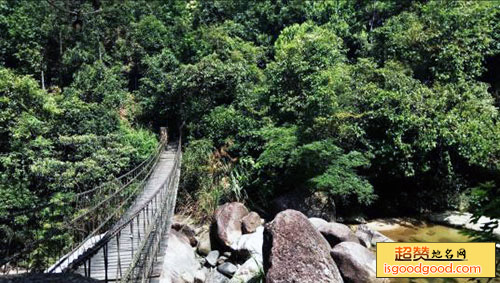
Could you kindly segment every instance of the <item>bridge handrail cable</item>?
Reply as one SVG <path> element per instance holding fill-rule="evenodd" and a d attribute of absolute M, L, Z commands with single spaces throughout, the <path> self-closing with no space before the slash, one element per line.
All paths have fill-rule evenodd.
<path fill-rule="evenodd" d="M 119 176 L 107 181 L 96 187 L 82 192 L 80 192 L 75 195 L 76 197 L 80 197 L 89 194 L 98 190 L 102 188 L 108 184 L 118 180 L 120 180 L 132 174 L 138 170 L 140 169 L 143 170 L 143 166 L 147 163 L 149 163 L 148 161 L 152 160 L 156 158 L 160 152 L 162 147 L 165 145 L 166 139 L 167 138 L 162 138 L 159 144 L 151 154 L 143 161 L 135 167 L 127 172 Z"/>
<path fill-rule="evenodd" d="M 151 164 L 155 164 L 158 159 L 159 155 L 159 152 L 157 148 L 155 155 L 151 157 L 155 157 L 154 158 L 150 158 L 148 164 L 147 162 L 147 166 L 142 167 L 141 171 L 137 174 L 125 184 L 106 198 L 88 210 L 84 213 L 71 220 L 69 224 L 73 224 L 84 217 L 85 216 L 95 211 L 96 209 L 104 204 L 120 193 L 124 190 L 140 176 L 140 174 L 144 172 L 148 168 L 149 168 L 149 173 L 145 176 L 148 176 L 151 172 L 153 167 L 149 167 Z M 159 148 L 160 148 L 165 145 L 163 144 L 164 143 L 160 144 Z M 92 191 L 90 190 L 85 192 L 83 193 L 86 193 Z M 144 162 L 140 164 L 143 166 Z"/>
<path fill-rule="evenodd" d="M 136 192 L 141 189 L 151 174 L 160 156 L 161 151 L 166 143 L 166 139 L 162 139 L 159 145 L 152 156 L 140 164 L 144 165 L 146 161 L 148 161 L 146 165 L 142 167 L 141 171 L 119 189 L 109 196 L 88 210 L 83 214 L 78 216 L 70 221 L 67 225 L 70 226 L 74 224 L 88 215 L 96 211 L 100 207 L 121 193 L 143 173 L 147 170 L 147 172 L 132 193 L 127 196 L 113 211 L 110 215 L 95 228 L 91 233 L 86 236 L 84 240 L 80 241 L 75 247 L 53 266 L 50 268 L 49 273 L 57 269 L 85 244 L 96 236 L 101 229 L 115 217 L 116 217 L 124 206 L 128 203 L 130 199 L 136 196 Z M 132 170 L 140 167 L 138 166 Z"/>
<path fill-rule="evenodd" d="M 157 222 L 161 224 L 162 218 L 157 215 L 163 215 L 167 209 L 170 219 L 173 212 L 175 196 L 169 193 L 171 189 L 176 188 L 178 182 L 179 176 L 181 154 L 181 145 L 182 141 L 179 137 L 179 141 L 173 167 L 159 189 L 151 196 L 132 214 L 115 225 L 113 229 L 109 231 L 101 238 L 94 245 L 75 260 L 69 263 L 65 271 L 75 270 L 80 266 L 85 264 L 86 261 L 90 261 L 92 257 L 102 249 L 106 249 L 107 245 L 114 237 L 118 237 L 122 230 L 133 223 L 133 221 L 142 214 L 145 215 L 146 212 L 153 203 L 158 207 L 157 199 L 159 195 L 162 209 L 159 213 L 157 209 L 153 216 L 153 220 L 146 230 L 146 240 L 141 243 L 139 250 L 134 257 L 133 261 L 122 281 L 126 281 L 131 279 L 136 266 L 140 260 L 141 251 L 150 246 L 146 244 L 151 241 L 150 237 L 152 233 L 156 235 Z M 148 274 L 152 271 L 149 266 Z M 53 267 L 49 272 L 56 270 Z M 157 246 L 154 251 L 157 252 Z M 162 221 L 166 223 L 167 221 Z"/>
<path fill-rule="evenodd" d="M 153 224 L 148 229 L 145 237 L 146 241 L 143 241 L 131 264 L 121 282 L 130 282 L 128 281 L 147 282 L 152 271 L 154 259 L 156 259 L 161 240 L 164 235 L 168 233 L 171 227 L 171 221 L 175 208 L 175 204 L 177 193 L 177 188 L 180 176 L 180 166 L 182 155 L 181 147 L 182 141 L 180 136 L 174 166 L 168 177 L 161 186 L 163 190 L 167 192 L 163 201 L 162 209 L 155 215 Z M 154 197 L 153 195 L 148 202 L 151 202 Z"/>
<path fill-rule="evenodd" d="M 140 189 L 145 182 L 147 178 L 146 177 L 141 180 L 140 185 L 136 188 L 132 194 L 131 194 L 117 207 L 115 209 L 104 221 L 100 223 L 98 227 L 93 230 L 84 240 L 80 241 L 76 247 L 75 247 L 55 265 L 50 268 L 49 273 L 57 269 L 75 253 L 86 244 L 89 240 L 93 239 L 104 226 L 111 220 L 116 217 L 119 212 L 130 199 L 135 196 L 135 192 Z M 154 167 L 152 167 L 146 176 L 150 175 Z M 97 240 L 95 240 L 90 244 L 96 244 Z M 96 206 L 94 209 L 98 208 Z"/>

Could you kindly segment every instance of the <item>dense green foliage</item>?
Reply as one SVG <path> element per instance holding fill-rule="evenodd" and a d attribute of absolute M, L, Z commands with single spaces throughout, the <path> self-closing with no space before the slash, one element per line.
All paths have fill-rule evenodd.
<path fill-rule="evenodd" d="M 294 189 L 325 191 L 343 215 L 354 211 L 379 212 L 388 211 L 412 212 L 451 208 L 484 208 L 479 212 L 497 217 L 498 189 L 500 182 L 500 124 L 499 119 L 500 5 L 493 1 L 310 1 L 288 0 L 231 1 L 222 0 L 164 1 L 77 1 L 73 0 L 23 1 L 0 0 L 0 209 L 2 234 L 1 245 L 14 250 L 22 247 L 22 240 L 40 237 L 45 223 L 53 222 L 56 216 L 73 212 L 64 205 L 64 198 L 124 172 L 145 158 L 156 143 L 153 133 L 160 126 L 168 125 L 172 135 L 178 134 L 177 127 L 184 122 L 185 150 L 182 181 L 182 200 L 199 202 L 194 208 L 200 217 L 213 210 L 222 200 L 245 199 L 254 207 L 265 208 L 274 197 Z M 33 216 L 22 212 L 45 202 L 61 204 Z"/>
<path fill-rule="evenodd" d="M 486 182 L 499 183 L 500 162 L 497 81 L 490 74 L 499 70 L 486 62 L 498 60 L 500 49 L 498 22 L 500 9 L 495 2 L 456 2 L 449 5 L 440 1 L 424 3 L 405 1 L 260 1 L 254 4 L 223 1 L 201 2 L 192 7 L 196 34 L 219 34 L 219 45 L 211 47 L 212 53 L 189 61 L 188 65 L 200 70 L 195 88 L 191 83 L 180 91 L 186 106 L 183 110 L 191 139 L 210 139 L 216 148 L 226 146 L 231 156 L 251 160 L 244 185 L 250 200 L 258 200 L 260 205 L 282 192 L 296 188 L 327 191 L 340 207 L 355 204 L 364 206 L 369 210 L 394 209 L 409 212 L 431 209 L 461 208 L 472 188 Z M 223 69 L 233 67 L 233 61 L 218 61 L 227 52 L 246 55 L 245 69 L 238 72 Z M 221 69 L 214 79 L 211 62 Z M 205 74 L 210 74 L 212 84 L 207 86 Z M 234 76 L 246 74 L 235 83 Z M 254 58 L 247 55 L 252 45 Z M 184 83 L 191 80 L 176 76 Z"/>

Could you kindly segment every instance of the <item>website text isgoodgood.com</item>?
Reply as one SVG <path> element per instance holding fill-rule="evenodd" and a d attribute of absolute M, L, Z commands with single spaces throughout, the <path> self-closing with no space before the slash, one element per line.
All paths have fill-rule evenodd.
<path fill-rule="evenodd" d="M 455 265 L 451 263 L 447 265 L 424 265 L 421 263 L 418 265 L 392 265 L 384 264 L 384 272 L 389 273 L 393 275 L 398 275 L 403 274 L 409 277 L 425 275 L 434 274 L 468 274 L 473 275 L 481 273 L 481 266 L 475 265 Z"/>

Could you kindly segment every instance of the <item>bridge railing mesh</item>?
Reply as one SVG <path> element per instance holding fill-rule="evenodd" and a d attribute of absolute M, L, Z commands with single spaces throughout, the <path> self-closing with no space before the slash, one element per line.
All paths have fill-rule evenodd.
<path fill-rule="evenodd" d="M 180 174 L 180 170 L 182 154 L 181 147 L 182 142 L 179 138 L 173 166 L 168 176 L 156 192 L 152 195 L 128 217 L 121 219 L 114 227 L 101 237 L 95 239 L 90 248 L 85 250 L 82 254 L 73 254 L 64 259 L 66 262 L 52 268 L 50 272 L 70 272 L 83 269 L 85 276 L 92 277 L 96 276 L 95 272 L 99 272 L 98 277 L 105 282 L 121 280 L 121 282 L 145 282 L 149 280 L 162 243 L 167 239 L 174 211 Z M 91 266 L 93 256 L 103 256 L 104 266 L 97 271 L 95 266 Z M 132 259 L 128 266 L 121 266 L 128 262 L 122 258 L 130 256 L 124 252 L 120 253 L 120 245 L 128 247 L 127 253 L 132 246 Z M 117 247 L 112 259 L 109 254 L 109 247 L 112 243 Z M 144 229 L 133 229 L 137 225 L 144 225 Z M 131 236 L 126 239 L 120 236 L 125 233 Z M 110 268 L 110 261 L 115 264 L 114 268 Z"/>
<path fill-rule="evenodd" d="M 148 282 L 159 253 L 162 241 L 168 242 L 168 237 L 172 222 L 175 206 L 180 175 L 181 157 L 182 157 L 181 148 L 181 141 L 179 138 L 179 143 L 175 159 L 174 167 L 169 177 L 162 185 L 160 196 L 162 205 L 155 215 L 151 225 L 146 232 L 146 236 L 125 275 L 121 278 L 121 282 Z"/>
<path fill-rule="evenodd" d="M 116 179 L 117 185 L 107 190 L 103 185 L 97 190 L 89 190 L 80 195 L 77 204 L 84 208 L 83 213 L 70 220 L 67 228 L 74 233 L 81 231 L 91 231 L 83 234 L 73 236 L 78 240 L 75 244 L 71 246 L 71 250 L 61 255 L 59 261 L 46 270 L 48 273 L 65 271 L 83 252 L 78 252 L 96 245 L 100 241 L 106 238 L 110 231 L 123 216 L 126 210 L 133 202 L 136 196 L 143 190 L 157 163 L 161 153 L 165 147 L 167 139 L 163 138 L 151 156 L 127 174 Z M 98 197 L 89 197 L 91 194 L 100 196 Z"/>

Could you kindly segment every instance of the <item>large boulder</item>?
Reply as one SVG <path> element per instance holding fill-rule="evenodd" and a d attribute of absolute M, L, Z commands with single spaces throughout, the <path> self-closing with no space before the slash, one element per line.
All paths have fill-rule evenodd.
<path fill-rule="evenodd" d="M 217 265 L 217 261 L 219 257 L 219 251 L 215 250 L 209 252 L 205 259 L 207 264 L 210 266 L 215 266 Z"/>
<path fill-rule="evenodd" d="M 367 248 L 371 248 L 372 247 L 371 240 L 371 236 L 365 232 L 361 231 L 356 231 L 355 235 L 358 237 L 360 244 Z"/>
<path fill-rule="evenodd" d="M 214 227 L 216 236 L 218 241 L 222 246 L 224 248 L 228 248 L 240 238 L 242 234 L 242 218 L 246 216 L 249 212 L 247 208 L 241 203 L 235 202 L 227 203 L 217 208 L 214 217 Z"/>
<path fill-rule="evenodd" d="M 432 213 L 428 215 L 428 219 L 432 222 L 449 226 L 460 228 L 465 228 L 471 230 L 478 231 L 482 231 L 482 227 L 487 224 L 499 219 L 490 218 L 485 216 L 481 216 L 475 224 L 472 220 L 473 215 L 467 212 L 451 211 L 446 211 L 439 213 Z M 500 226 L 493 229 L 492 233 L 498 237 L 500 237 Z"/>
<path fill-rule="evenodd" d="M 256 231 L 257 227 L 261 226 L 262 222 L 262 220 L 260 216 L 255 212 L 250 212 L 249 214 L 242 218 L 242 225 L 243 233 L 252 233 Z"/>
<path fill-rule="evenodd" d="M 249 282 L 254 282 L 251 280 L 257 280 L 263 273 L 263 257 L 262 253 L 264 226 L 259 226 L 255 232 L 249 234 L 245 234 L 241 237 L 237 243 L 232 246 L 234 250 L 238 251 L 238 254 L 247 259 L 238 269 L 231 280 L 232 283 Z"/>
<path fill-rule="evenodd" d="M 203 231 L 198 237 L 198 241 L 197 252 L 201 255 L 206 256 L 211 250 L 211 246 L 210 233 L 207 231 Z"/>
<path fill-rule="evenodd" d="M 270 283 L 287 282 L 294 280 L 294 282 L 310 283 L 333 282 L 344 282 L 337 267 L 330 254 L 330 245 L 311 223 L 306 216 L 299 212 L 294 210 L 286 210 L 276 215 L 273 221 L 265 225 L 263 250 L 264 262 L 264 268 L 266 275 L 266 282 Z"/>
<path fill-rule="evenodd" d="M 207 273 L 210 271 L 205 267 L 196 272 L 194 276 L 194 283 L 204 283 L 206 281 Z"/>
<path fill-rule="evenodd" d="M 339 223 L 333 222 L 328 222 L 323 219 L 319 218 L 309 218 L 309 220 L 318 230 L 325 238 L 329 243 L 332 248 L 340 242 L 348 241 L 352 242 L 359 243 L 358 239 L 348 226 Z"/>
<path fill-rule="evenodd" d="M 376 278 L 376 257 L 371 251 L 357 243 L 351 242 L 342 242 L 334 247 L 331 252 L 332 256 L 337 264 L 346 282 L 360 283 L 371 282 L 386 282 L 386 280 Z"/>
<path fill-rule="evenodd" d="M 372 246 L 376 246 L 377 241 L 378 242 L 394 242 L 393 240 L 389 238 L 377 231 L 375 231 L 370 228 L 366 225 L 362 224 L 358 226 L 355 234 L 358 238 L 361 244 L 366 247 L 369 248 Z"/>
<path fill-rule="evenodd" d="M 241 265 L 231 279 L 230 283 L 253 282 L 261 282 L 257 280 L 262 276 L 263 276 L 263 272 L 262 261 L 255 258 L 251 257 Z"/>
<path fill-rule="evenodd" d="M 336 210 L 334 202 L 328 196 L 325 192 L 318 191 L 314 192 L 310 192 L 309 190 L 295 190 L 280 196 L 273 201 L 275 213 L 288 209 L 293 209 L 301 212 L 308 217 L 316 217 L 325 219 L 329 221 L 336 221 Z"/>
<path fill-rule="evenodd" d="M 175 230 L 171 230 L 169 235 L 167 248 L 163 260 L 163 264 L 159 282 L 171 283 L 189 282 L 193 282 L 195 273 L 201 268 L 200 264 L 196 258 L 194 249 L 191 246 L 189 238 L 183 234 Z M 193 278 L 192 281 L 188 280 L 188 278 Z"/>
<path fill-rule="evenodd" d="M 198 241 L 196 238 L 195 231 L 188 225 L 184 223 L 181 223 L 177 222 L 172 224 L 171 228 L 183 234 L 189 239 L 191 246 L 196 247 L 198 243 Z"/>
<path fill-rule="evenodd" d="M 252 257 L 256 258 L 262 264 L 262 253 L 263 239 L 264 227 L 260 225 L 255 232 L 249 234 L 245 234 L 241 236 L 239 240 L 231 246 L 233 250 L 238 251 L 239 254 L 244 256 L 245 258 Z"/>

